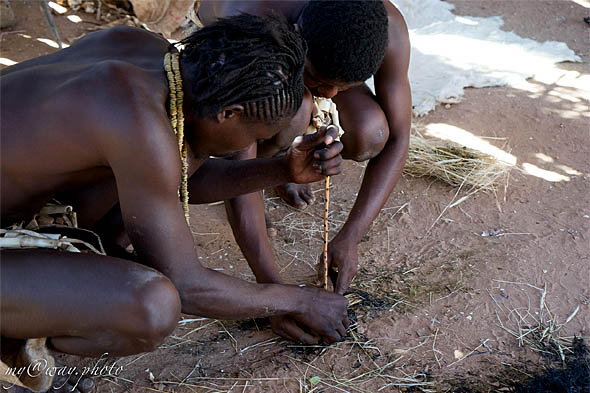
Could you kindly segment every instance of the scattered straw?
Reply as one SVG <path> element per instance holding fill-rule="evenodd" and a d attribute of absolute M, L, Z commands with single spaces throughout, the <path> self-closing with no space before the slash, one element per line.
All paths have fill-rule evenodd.
<path fill-rule="evenodd" d="M 499 302 L 489 293 L 497 308 L 496 315 L 499 326 L 517 339 L 519 347 L 527 346 L 537 352 L 553 358 L 559 359 L 565 364 L 566 354 L 573 353 L 573 345 L 575 337 L 561 335 L 563 327 L 573 319 L 578 313 L 580 306 L 576 307 L 574 311 L 570 313 L 563 323 L 559 323 L 557 317 L 549 308 L 546 302 L 547 291 L 545 286 L 541 288 L 528 283 L 514 282 L 499 280 L 493 280 L 501 283 L 525 286 L 536 290 L 539 294 L 538 308 L 532 307 L 530 295 L 526 292 L 528 299 L 527 307 L 516 307 L 503 305 Z"/>

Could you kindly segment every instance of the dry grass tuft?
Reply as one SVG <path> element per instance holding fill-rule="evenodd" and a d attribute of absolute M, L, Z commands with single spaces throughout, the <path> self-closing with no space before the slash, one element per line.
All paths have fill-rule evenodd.
<path fill-rule="evenodd" d="M 491 156 L 474 149 L 467 148 L 457 144 L 426 139 L 420 136 L 411 135 L 408 157 L 404 169 L 404 173 L 416 177 L 430 176 L 441 180 L 454 187 L 465 186 L 470 187 L 474 190 L 486 190 L 495 192 L 497 184 L 503 181 L 506 183 L 511 166 Z"/>

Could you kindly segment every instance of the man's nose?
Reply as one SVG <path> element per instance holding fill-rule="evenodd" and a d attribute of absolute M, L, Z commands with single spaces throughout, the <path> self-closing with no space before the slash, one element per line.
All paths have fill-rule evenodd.
<path fill-rule="evenodd" d="M 334 86 L 321 86 L 319 87 L 318 88 L 318 92 L 321 97 L 330 98 L 331 98 L 338 94 L 338 88 Z"/>

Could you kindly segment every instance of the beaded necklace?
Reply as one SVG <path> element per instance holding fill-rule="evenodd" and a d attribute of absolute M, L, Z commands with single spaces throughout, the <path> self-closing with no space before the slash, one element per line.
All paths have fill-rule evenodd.
<path fill-rule="evenodd" d="M 188 190 L 188 169 L 187 146 L 184 136 L 183 92 L 182 81 L 179 64 L 179 54 L 167 52 L 164 57 L 164 67 L 166 72 L 169 85 L 170 94 L 169 98 L 170 106 L 170 122 L 176 136 L 182 161 L 182 179 L 179 194 L 187 224 L 189 223 Z"/>

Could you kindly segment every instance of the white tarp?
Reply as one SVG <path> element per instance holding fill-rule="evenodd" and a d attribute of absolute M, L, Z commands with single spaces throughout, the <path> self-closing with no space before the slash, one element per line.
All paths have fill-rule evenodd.
<path fill-rule="evenodd" d="M 554 41 L 540 42 L 520 37 L 513 33 L 500 30 L 503 22 L 500 16 L 483 18 L 454 15 L 451 11 L 455 6 L 440 0 L 394 0 L 393 2 L 402 13 L 408 26 L 412 48 L 409 75 L 412 90 L 414 113 L 419 116 L 424 115 L 433 109 L 437 103 L 452 103 L 461 101 L 464 87 L 482 87 L 506 85 L 519 88 L 526 88 L 528 77 L 547 84 L 554 83 L 568 72 L 557 67 L 556 63 L 567 61 L 581 62 L 580 58 L 563 43 Z"/>

